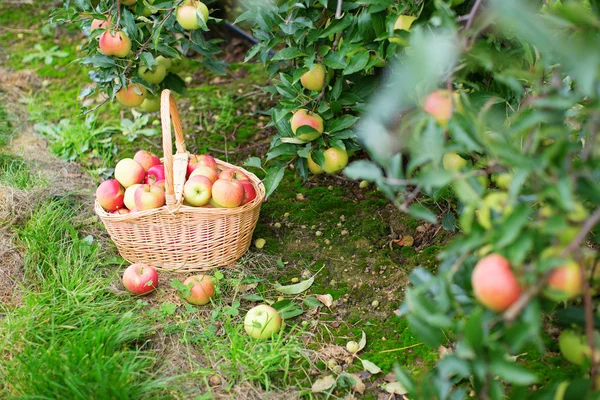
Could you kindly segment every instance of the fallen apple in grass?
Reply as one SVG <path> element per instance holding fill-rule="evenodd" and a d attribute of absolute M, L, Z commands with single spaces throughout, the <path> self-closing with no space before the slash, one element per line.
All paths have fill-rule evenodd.
<path fill-rule="evenodd" d="M 478 301 L 486 307 L 497 312 L 501 312 L 507 309 L 520 297 L 522 290 L 519 283 L 514 275 L 509 262 L 506 258 L 498 254 L 491 254 L 479 260 L 474 269 L 471 276 L 473 292 Z"/>
<path fill-rule="evenodd" d="M 164 165 L 156 165 L 152 167 L 151 167 L 148 171 L 145 178 L 145 183 L 149 184 L 153 184 L 154 183 L 165 179 L 165 176 Z"/>
<path fill-rule="evenodd" d="M 559 348 L 564 358 L 571 363 L 577 365 L 582 365 L 592 354 L 585 335 L 582 335 L 572 330 L 563 330 L 559 337 Z"/>
<path fill-rule="evenodd" d="M 247 334 L 254 339 L 262 340 L 270 338 L 279 332 L 282 326 L 282 318 L 276 309 L 264 304 L 252 308 L 247 313 L 244 320 L 244 327 Z"/>
<path fill-rule="evenodd" d="M 189 176 L 189 178 L 191 178 L 195 176 L 203 176 L 208 178 L 211 182 L 212 183 L 216 182 L 216 181 L 219 177 L 218 173 L 213 169 L 209 167 L 204 165 L 200 165 L 195 168 Z"/>
<path fill-rule="evenodd" d="M 122 58 L 127 56 L 131 49 L 131 41 L 127 35 L 122 31 L 115 31 L 114 34 L 107 30 L 100 35 L 99 43 L 100 51 L 105 55 L 110 56 L 114 56 Z"/>
<path fill-rule="evenodd" d="M 106 211 L 111 212 L 123 208 L 124 204 L 124 198 L 125 190 L 117 180 L 111 179 L 103 182 L 99 185 L 96 191 L 96 198 L 98 202 Z"/>
<path fill-rule="evenodd" d="M 192 176 L 185 182 L 183 190 L 184 199 L 188 205 L 199 207 L 209 204 L 212 194 L 212 189 L 213 183 L 208 177 L 200 175 Z"/>
<path fill-rule="evenodd" d="M 140 211 L 158 208 L 163 206 L 165 203 L 165 192 L 159 186 L 147 184 L 144 184 L 137 188 L 134 195 L 135 208 Z"/>
<path fill-rule="evenodd" d="M 133 160 L 137 161 L 143 167 L 146 172 L 152 167 L 156 165 L 160 165 L 161 163 L 160 158 L 152 153 L 148 151 L 144 150 L 140 150 L 134 155 Z"/>
<path fill-rule="evenodd" d="M 137 84 L 131 84 L 126 88 L 121 88 L 116 94 L 116 99 L 123 105 L 127 107 L 136 107 L 141 105 L 144 101 L 146 97 L 146 88 L 141 85 Z"/>
<path fill-rule="evenodd" d="M 124 202 L 125 206 L 130 210 L 133 210 L 135 207 L 135 198 L 134 200 L 135 192 L 138 187 L 142 186 L 142 184 L 135 184 L 125 189 Z"/>
<path fill-rule="evenodd" d="M 204 305 L 209 303 L 215 292 L 214 282 L 210 276 L 206 275 L 195 275 L 187 278 L 184 282 L 184 286 L 192 285 L 190 290 L 191 292 L 190 296 L 185 297 L 185 300 L 192 304 L 199 305 Z"/>
<path fill-rule="evenodd" d="M 134 184 L 143 183 L 146 173 L 144 167 L 134 160 L 130 158 L 126 158 L 119 161 L 116 166 L 114 171 L 115 179 L 119 181 L 123 187 L 128 188 Z"/>
<path fill-rule="evenodd" d="M 212 191 L 212 199 L 218 207 L 231 208 L 237 207 L 242 204 L 244 197 L 244 188 L 240 182 L 236 180 L 219 179 L 213 184 Z"/>
<path fill-rule="evenodd" d="M 151 266 L 137 263 L 129 266 L 125 271 L 123 275 L 122 281 L 126 289 L 132 293 L 138 295 L 144 295 L 149 293 L 158 287 L 158 272 Z"/>

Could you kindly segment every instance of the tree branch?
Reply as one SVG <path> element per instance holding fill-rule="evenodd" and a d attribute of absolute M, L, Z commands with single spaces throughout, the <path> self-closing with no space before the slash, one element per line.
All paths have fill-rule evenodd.
<path fill-rule="evenodd" d="M 591 353 L 591 364 L 590 375 L 595 389 L 599 389 L 599 386 L 596 378 L 598 374 L 598 359 L 595 353 L 594 325 L 593 308 L 589 284 L 584 269 L 580 267 L 583 286 L 583 295 L 585 315 L 585 324 L 586 334 Z"/>
<path fill-rule="evenodd" d="M 338 0 L 337 5 L 335 16 L 336 19 L 340 19 L 341 17 L 342 10 L 343 0 Z"/>
<path fill-rule="evenodd" d="M 465 30 L 466 30 L 470 29 L 473 23 L 474 19 L 475 16 L 482 3 L 482 0 L 476 0 L 476 1 L 471 10 L 469 14 L 461 16 L 457 18 L 457 21 L 460 22 L 466 21 Z"/>

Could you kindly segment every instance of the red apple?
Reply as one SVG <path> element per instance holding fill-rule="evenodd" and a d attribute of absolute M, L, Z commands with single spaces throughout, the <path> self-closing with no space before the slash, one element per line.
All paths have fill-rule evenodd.
<path fill-rule="evenodd" d="M 161 207 L 165 204 L 165 192 L 158 186 L 148 184 L 144 184 L 137 188 L 134 195 L 135 205 L 137 209 L 141 211 L 146 210 L 153 209 Z"/>
<path fill-rule="evenodd" d="M 187 285 L 192 284 L 191 289 L 191 295 L 184 298 L 190 303 L 197 305 L 204 305 L 210 302 L 210 300 L 214 294 L 215 290 L 213 281 L 211 277 L 206 275 L 198 275 L 189 277 L 184 281 L 184 285 L 189 286 Z"/>
<path fill-rule="evenodd" d="M 146 172 L 142 166 L 136 161 L 130 158 L 125 158 L 118 162 L 115 168 L 114 174 L 116 179 L 126 188 L 130 187 L 134 184 L 143 183 L 146 173 Z"/>
<path fill-rule="evenodd" d="M 157 288 L 158 284 L 158 273 L 153 267 L 143 264 L 131 264 L 125 271 L 123 275 L 122 281 L 126 289 L 132 293 L 138 295 L 142 295 L 147 294 Z"/>
<path fill-rule="evenodd" d="M 131 41 L 125 33 L 121 31 L 115 31 L 113 35 L 110 31 L 106 31 L 101 34 L 99 42 L 100 51 L 104 54 L 108 56 L 114 56 L 122 58 L 127 56 L 131 49 Z"/>
<path fill-rule="evenodd" d="M 244 196 L 244 188 L 239 181 L 235 180 L 218 179 L 213 185 L 212 192 L 212 198 L 218 206 L 226 208 L 232 208 L 240 206 L 242 204 Z"/>
<path fill-rule="evenodd" d="M 161 188 L 162 190 L 166 192 L 166 183 L 164 179 L 163 180 L 159 180 L 154 183 L 153 186 L 157 186 Z"/>
<path fill-rule="evenodd" d="M 580 266 L 576 262 L 572 261 L 564 265 L 554 269 L 549 278 L 547 287 L 544 291 L 545 296 L 555 301 L 565 301 L 577 296 L 582 292 L 582 278 Z"/>
<path fill-rule="evenodd" d="M 208 177 L 200 175 L 191 176 L 185 184 L 183 190 L 184 198 L 188 205 L 199 207 L 208 204 L 211 198 L 213 182 Z"/>
<path fill-rule="evenodd" d="M 131 84 L 126 88 L 122 87 L 116 94 L 116 100 L 123 105 L 127 107 L 133 107 L 140 106 L 144 102 L 147 93 L 146 88 L 141 85 L 137 84 Z"/>
<path fill-rule="evenodd" d="M 215 170 L 207 166 L 201 165 L 203 166 L 197 166 L 192 172 L 189 176 L 190 178 L 194 176 L 203 176 L 207 177 L 213 184 L 219 177 L 219 176 Z"/>
<path fill-rule="evenodd" d="M 188 165 L 187 176 L 190 176 L 194 169 L 200 166 L 206 166 L 213 169 L 213 170 L 217 171 L 217 167 L 216 160 L 212 156 L 205 154 L 200 155 L 194 155 L 189 157 Z"/>
<path fill-rule="evenodd" d="M 160 158 L 152 153 L 148 151 L 144 150 L 140 150 L 134 155 L 133 159 L 136 161 L 147 171 L 152 167 L 156 165 L 160 165 L 161 163 Z"/>
<path fill-rule="evenodd" d="M 462 108 L 460 101 L 460 97 L 458 93 L 453 93 L 445 89 L 441 89 L 430 93 L 426 99 L 423 107 L 425 112 L 433 116 L 440 125 L 445 126 L 451 118 L 454 111 L 461 112 Z"/>
<path fill-rule="evenodd" d="M 243 181 L 241 180 L 249 181 L 249 177 L 244 173 L 238 169 L 234 168 L 230 168 L 223 171 L 219 174 L 219 179 L 234 180 Z"/>
<path fill-rule="evenodd" d="M 92 31 L 96 29 L 105 29 L 109 27 L 109 21 L 105 20 L 95 19 L 93 19 L 91 25 L 91 29 Z"/>
<path fill-rule="evenodd" d="M 124 195 L 125 191 L 117 180 L 112 179 L 103 182 L 99 185 L 96 191 L 96 197 L 98 202 L 106 211 L 111 212 L 124 207 Z"/>
<path fill-rule="evenodd" d="M 155 165 L 149 169 L 146 175 L 145 182 L 148 184 L 152 184 L 158 181 L 164 180 L 165 176 L 164 165 Z"/>
<path fill-rule="evenodd" d="M 243 200 L 242 205 L 248 203 L 253 200 L 256 196 L 256 191 L 251 181 L 247 180 L 240 180 L 240 185 L 241 183 L 244 188 L 244 196 Z"/>
<path fill-rule="evenodd" d="M 119 214 L 123 215 L 131 213 L 130 212 L 130 210 L 126 208 L 122 208 L 111 212 L 111 214 Z"/>
<path fill-rule="evenodd" d="M 135 207 L 135 202 L 134 198 L 135 192 L 140 185 L 141 187 L 141 184 L 135 184 L 125 189 L 124 202 L 125 206 L 130 210 L 134 209 Z"/>
<path fill-rule="evenodd" d="M 324 129 L 324 125 L 322 117 L 305 109 L 300 109 L 294 113 L 290 120 L 291 128 L 293 132 L 299 139 L 307 141 L 311 141 L 322 135 Z M 297 130 L 303 126 L 309 126 L 316 130 L 312 132 L 296 134 Z"/>
<path fill-rule="evenodd" d="M 511 269 L 509 261 L 499 254 L 491 254 L 480 260 L 475 267 L 472 273 L 472 285 L 474 294 L 478 301 L 488 308 L 494 311 L 499 312 L 506 310 L 520 297 L 522 290 Z"/>

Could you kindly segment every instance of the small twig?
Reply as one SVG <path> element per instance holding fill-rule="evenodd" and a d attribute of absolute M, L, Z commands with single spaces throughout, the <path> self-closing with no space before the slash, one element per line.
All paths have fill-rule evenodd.
<path fill-rule="evenodd" d="M 503 314 L 502 319 L 507 322 L 513 322 L 522 310 L 545 286 L 553 271 L 553 269 L 545 272 L 543 276 L 538 280 L 536 284 L 524 292 Z M 584 240 L 587 235 L 600 220 L 600 207 L 585 221 L 576 237 L 571 242 L 559 255 L 559 257 L 565 257 L 574 251 Z"/>
<path fill-rule="evenodd" d="M 585 326 L 587 339 L 591 354 L 591 364 L 590 375 L 595 389 L 600 388 L 596 378 L 598 374 L 598 358 L 596 358 L 594 332 L 594 326 L 593 307 L 590 290 L 590 286 L 585 273 L 584 269 L 580 267 L 580 271 L 583 284 L 583 295 L 585 315 Z"/>
<path fill-rule="evenodd" d="M 105 97 L 104 100 L 91 109 L 87 110 L 84 112 L 78 115 L 79 116 L 84 116 L 92 112 L 93 112 L 99 108 L 103 105 L 110 100 L 110 97 Z"/>
<path fill-rule="evenodd" d="M 336 19 L 340 19 L 342 16 L 342 10 L 343 0 L 338 0 L 337 7 L 336 11 L 335 16 Z"/>
<path fill-rule="evenodd" d="M 421 188 L 418 185 L 406 198 L 399 208 L 401 212 L 407 212 L 408 208 L 410 205 L 416 198 L 420 192 Z"/>
<path fill-rule="evenodd" d="M 475 16 L 480 6 L 481 6 L 482 0 L 476 0 L 476 1 L 471 10 L 469 14 L 461 16 L 457 18 L 457 21 L 460 22 L 466 21 L 465 30 L 468 30 L 472 26 L 474 19 Z"/>
<path fill-rule="evenodd" d="M 416 344 L 415 344 L 399 348 L 386 350 L 380 351 L 379 354 L 385 353 L 389 353 L 394 352 L 401 351 L 417 347 L 423 344 L 424 343 L 418 343 Z"/>

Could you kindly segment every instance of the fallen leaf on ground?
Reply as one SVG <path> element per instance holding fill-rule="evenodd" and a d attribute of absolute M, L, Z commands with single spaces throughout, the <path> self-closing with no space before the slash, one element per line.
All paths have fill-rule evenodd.
<path fill-rule="evenodd" d="M 393 382 L 386 385 L 385 384 L 385 389 L 388 393 L 392 394 L 403 395 L 407 393 L 407 391 L 401 383 L 397 382 Z"/>
<path fill-rule="evenodd" d="M 333 387 L 336 381 L 336 379 L 331 375 L 327 375 L 327 376 L 320 378 L 317 379 L 313 384 L 311 389 L 313 393 L 319 393 L 327 390 Z"/>
<path fill-rule="evenodd" d="M 406 247 L 412 247 L 414 243 L 414 239 L 412 236 L 408 235 L 407 236 L 403 236 L 402 238 L 395 240 L 392 242 L 399 246 Z"/>
<path fill-rule="evenodd" d="M 333 298 L 331 294 L 319 295 L 319 294 L 314 296 L 327 307 L 331 307 L 333 304 Z"/>

